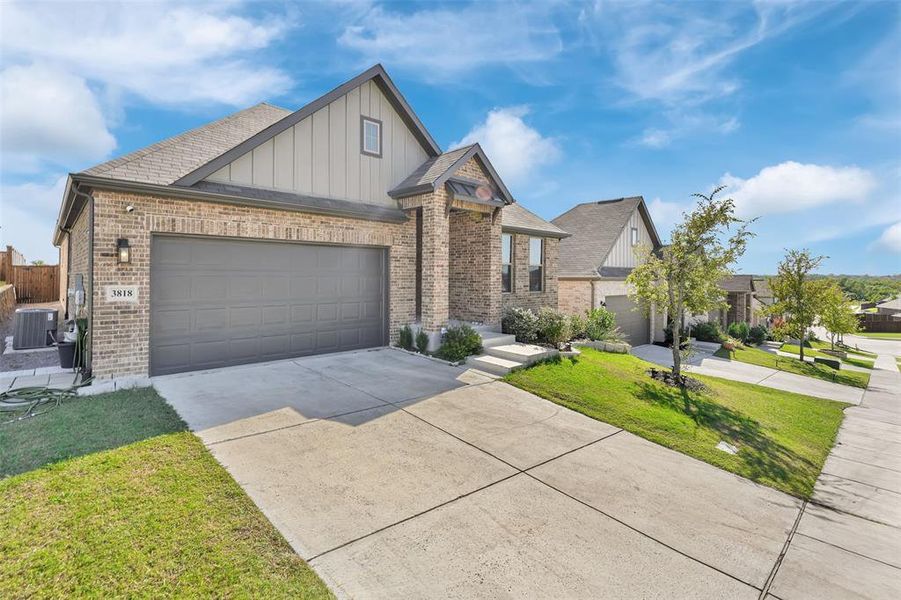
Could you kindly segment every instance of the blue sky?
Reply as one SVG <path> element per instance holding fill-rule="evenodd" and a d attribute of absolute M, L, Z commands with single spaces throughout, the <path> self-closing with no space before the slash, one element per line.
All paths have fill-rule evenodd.
<path fill-rule="evenodd" d="M 827 257 L 823 272 L 901 273 L 901 3 L 701 2 L 384 3 L 372 2 L 293 3 L 241 2 L 29 3 L 0 4 L 0 146 L 1 240 L 23 250 L 29 259 L 57 260 L 49 241 L 66 175 L 263 100 L 294 110 L 376 62 L 382 62 L 442 148 L 479 140 L 519 202 L 549 219 L 578 202 L 643 194 L 663 237 L 696 193 L 724 183 L 744 217 L 757 217 L 755 239 L 737 268 L 743 272 L 772 273 L 785 248 L 806 247 Z M 82 32 L 73 44 L 73 27 Z"/>

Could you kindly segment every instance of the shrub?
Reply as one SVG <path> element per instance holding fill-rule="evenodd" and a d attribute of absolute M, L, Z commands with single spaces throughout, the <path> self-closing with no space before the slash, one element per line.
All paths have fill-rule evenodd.
<path fill-rule="evenodd" d="M 538 318 L 531 310 L 520 308 L 512 308 L 506 312 L 502 320 L 502 329 L 503 333 L 511 334 L 515 336 L 517 341 L 523 343 L 531 343 L 536 341 L 538 330 Z"/>
<path fill-rule="evenodd" d="M 668 320 L 664 330 L 664 344 L 671 347 L 673 343 L 673 320 Z M 689 338 L 689 328 L 685 326 L 680 336 L 680 346 L 683 347 L 687 342 Z"/>
<path fill-rule="evenodd" d="M 537 316 L 537 336 L 539 342 L 549 344 L 555 347 L 570 340 L 570 320 L 566 315 L 555 309 L 547 307 L 542 307 Z"/>
<path fill-rule="evenodd" d="M 766 327 L 762 325 L 758 325 L 750 328 L 749 333 L 748 341 L 755 345 L 759 345 L 765 342 L 768 335 L 768 331 Z"/>
<path fill-rule="evenodd" d="M 427 350 L 429 342 L 429 336 L 424 330 L 420 329 L 417 333 L 415 338 L 416 348 L 419 352 L 424 354 L 427 353 Z"/>
<path fill-rule="evenodd" d="M 700 322 L 694 325 L 692 331 L 695 338 L 699 341 L 721 343 L 725 338 L 717 323 L 712 321 L 710 322 Z"/>
<path fill-rule="evenodd" d="M 412 328 L 408 325 L 406 325 L 400 329 L 398 339 L 398 346 L 406 350 L 413 350 L 414 342 Z"/>
<path fill-rule="evenodd" d="M 595 341 L 606 341 L 617 337 L 613 334 L 617 331 L 614 313 L 603 307 L 599 307 L 586 312 L 586 335 L 588 339 Z"/>
<path fill-rule="evenodd" d="M 587 331 L 588 323 L 587 318 L 580 315 L 570 315 L 570 333 L 571 339 L 587 339 L 588 337 Z"/>
<path fill-rule="evenodd" d="M 745 322 L 736 322 L 729 325 L 727 331 L 728 335 L 742 342 L 748 341 L 750 330 L 748 324 Z"/>
<path fill-rule="evenodd" d="M 482 348 L 482 340 L 479 334 L 468 325 L 464 324 L 459 326 L 449 327 L 442 337 L 442 345 L 435 353 L 436 356 L 442 359 L 455 362 L 464 360 L 467 356 L 481 352 Z"/>

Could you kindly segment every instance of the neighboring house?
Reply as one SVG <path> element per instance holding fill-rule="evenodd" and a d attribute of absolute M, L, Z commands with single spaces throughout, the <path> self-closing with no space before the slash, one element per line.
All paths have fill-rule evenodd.
<path fill-rule="evenodd" d="M 384 345 L 406 324 L 419 324 L 436 343 L 442 328 L 455 319 L 498 326 L 504 305 L 557 305 L 556 258 L 563 231 L 518 206 L 478 144 L 443 153 L 381 66 L 377 65 L 293 113 L 264 103 L 68 177 L 54 239 L 66 261 L 61 267 L 71 289 L 83 285 L 87 302 L 82 314 L 89 319 L 88 361 L 95 377 L 146 376 Z M 72 316 L 74 295 L 69 296 L 66 310 Z"/>
<path fill-rule="evenodd" d="M 901 314 L 901 296 L 893 299 L 884 301 L 875 305 L 876 314 L 889 315 Z"/>
<path fill-rule="evenodd" d="M 661 243 L 642 196 L 579 204 L 551 221 L 572 236 L 560 240 L 560 253 L 558 264 L 559 308 L 567 313 L 580 314 L 589 309 L 604 306 L 616 314 L 617 323 L 632 345 L 648 344 L 652 339 L 652 333 L 663 328 L 663 321 L 652 313 L 646 316 L 628 296 L 627 276 L 637 264 L 636 250 L 640 245 L 659 250 Z"/>
<path fill-rule="evenodd" d="M 757 296 L 756 289 L 761 279 L 755 279 L 753 275 L 734 275 L 720 282 L 721 289 L 726 292 L 727 308 L 711 311 L 708 316 L 708 320 L 719 323 L 721 327 L 725 328 L 734 323 L 746 322 L 751 326 L 759 325 L 761 317 L 760 312 L 763 307 L 763 303 Z M 773 298 L 767 285 L 765 298 L 771 305 Z"/>

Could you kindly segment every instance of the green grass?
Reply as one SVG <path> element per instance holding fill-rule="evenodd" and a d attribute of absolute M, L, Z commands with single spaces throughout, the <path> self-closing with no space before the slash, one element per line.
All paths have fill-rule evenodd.
<path fill-rule="evenodd" d="M 861 333 L 854 334 L 863 337 L 872 339 L 895 340 L 901 340 L 901 332 L 861 332 Z"/>
<path fill-rule="evenodd" d="M 136 390 L 74 400 L 44 415 L 0 428 L 4 473 L 20 473 L 0 481 L 0 598 L 98 597 L 272 597 L 329 598 L 331 593 L 267 520 L 165 402 L 151 390 Z"/>
<path fill-rule="evenodd" d="M 798 359 L 781 356 L 752 347 L 739 347 L 731 353 L 721 348 L 715 352 L 714 356 L 720 357 L 806 376 L 841 384 L 865 389 L 869 383 L 870 373 L 845 370 L 837 371 L 826 365 L 803 362 Z"/>
<path fill-rule="evenodd" d="M 868 359 L 854 353 L 856 355 L 849 354 L 842 362 L 854 365 L 863 368 L 872 369 L 874 365 L 874 359 Z M 805 356 L 817 357 L 834 358 L 829 355 L 818 350 L 817 342 L 814 342 L 814 347 L 810 348 L 805 348 Z M 800 355 L 800 348 L 798 345 L 784 344 L 780 348 L 782 351 L 797 355 Z M 829 348 L 827 343 L 826 348 Z"/>
<path fill-rule="evenodd" d="M 667 386 L 649 378 L 645 372 L 653 365 L 630 355 L 608 354 L 584 348 L 579 358 L 546 363 L 507 374 L 506 380 L 516 386 L 591 417 L 624 429 L 642 437 L 755 481 L 803 498 L 809 498 L 818 475 L 833 443 L 847 404 L 829 401 L 754 385 L 701 376 L 697 377 L 709 387 L 708 393 L 688 392 Z M 715 449 L 721 439 L 739 447 L 739 452 L 734 455 Z"/>
<path fill-rule="evenodd" d="M 878 354 L 850 346 L 841 345 L 837 343 L 836 348 L 851 354 L 858 355 L 865 358 L 869 358 L 875 360 Z M 833 346 L 828 341 L 814 340 L 810 342 L 810 343 L 813 348 L 822 350 L 825 349 L 829 349 Z"/>

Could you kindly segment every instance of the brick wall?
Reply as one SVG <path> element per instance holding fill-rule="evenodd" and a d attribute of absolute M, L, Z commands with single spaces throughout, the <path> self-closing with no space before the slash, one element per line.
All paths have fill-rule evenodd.
<path fill-rule="evenodd" d="M 536 311 L 543 306 L 558 308 L 558 289 L 557 268 L 559 252 L 559 240 L 555 238 L 544 238 L 545 255 L 544 266 L 544 287 L 542 292 L 529 292 L 529 240 L 531 236 L 519 234 L 513 234 L 513 292 L 502 294 L 502 307 L 504 311 L 514 307 L 528 308 Z M 500 272 L 499 264 L 496 272 Z"/>
<path fill-rule="evenodd" d="M 415 220 L 400 224 L 377 222 L 134 194 L 95 190 L 95 206 L 94 269 L 95 273 L 93 327 L 94 340 L 93 369 L 95 376 L 100 378 L 148 374 L 149 365 L 150 233 L 163 233 L 361 245 L 388 247 L 390 264 L 389 323 L 392 341 L 402 325 L 413 321 L 415 308 Z M 105 291 L 107 285 L 137 285 L 140 301 L 136 304 L 106 302 Z M 121 265 L 116 262 L 116 239 L 126 237 L 131 245 L 131 264 Z M 128 214 L 124 208 L 130 204 L 136 209 Z"/>
<path fill-rule="evenodd" d="M 568 314 L 583 314 L 592 307 L 593 296 L 592 289 L 593 282 L 591 280 L 561 279 L 558 282 L 558 309 Z"/>
<path fill-rule="evenodd" d="M 500 322 L 500 243 L 501 233 L 500 218 L 493 221 L 490 212 L 458 211 L 449 215 L 449 319 L 495 324 Z"/>
<path fill-rule="evenodd" d="M 68 243 L 68 253 L 67 286 L 74 289 L 78 274 L 82 276 L 85 293 L 85 304 L 81 313 L 76 315 L 74 302 L 68 308 L 68 318 L 84 317 L 89 319 L 88 324 L 88 334 L 86 339 L 87 353 L 86 365 L 92 367 L 94 334 L 93 330 L 93 324 L 90 319 L 92 314 L 92 274 L 90 269 L 91 239 L 90 226 L 93 203 L 87 202 L 67 235 Z"/>

